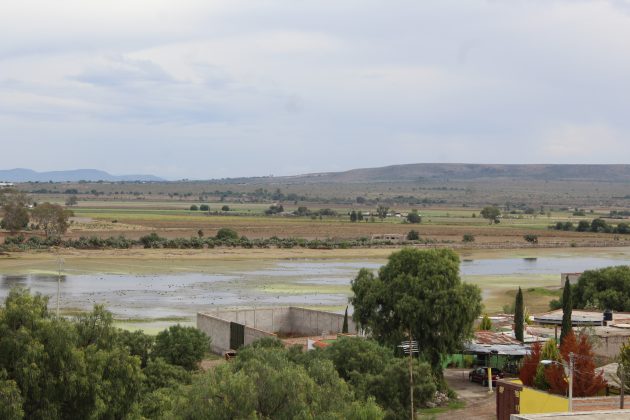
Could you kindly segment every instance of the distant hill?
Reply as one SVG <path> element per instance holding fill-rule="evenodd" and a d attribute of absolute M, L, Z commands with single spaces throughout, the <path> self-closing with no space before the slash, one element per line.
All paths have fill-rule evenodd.
<path fill-rule="evenodd" d="M 152 175 L 124 175 L 116 176 L 100 170 L 92 169 L 82 169 L 62 171 L 38 172 L 29 169 L 17 168 L 8 170 L 0 170 L 0 182 L 46 182 L 50 181 L 57 182 L 77 182 L 82 180 L 89 181 L 106 181 L 110 182 L 123 181 L 164 181 L 163 179 Z"/>
<path fill-rule="evenodd" d="M 419 163 L 372 168 L 356 169 L 340 172 L 317 173 L 285 177 L 251 178 L 252 182 L 322 183 L 337 183 L 390 182 L 429 180 L 465 180 L 480 179 L 553 180 L 625 182 L 630 182 L 630 165 L 553 164 L 487 164 Z"/>

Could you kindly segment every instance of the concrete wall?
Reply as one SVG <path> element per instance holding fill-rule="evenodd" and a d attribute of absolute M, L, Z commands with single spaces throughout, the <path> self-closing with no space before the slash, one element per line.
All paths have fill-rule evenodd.
<path fill-rule="evenodd" d="M 291 333 L 309 336 L 320 335 L 324 333 L 342 333 L 344 315 L 321 311 L 292 307 L 290 309 Z M 348 324 L 348 333 L 356 333 L 356 326 L 349 315 Z"/>
<path fill-rule="evenodd" d="M 578 281 L 582 274 L 583 273 L 561 273 L 561 279 L 560 286 L 564 288 L 567 278 L 568 278 L 572 286 L 576 284 L 577 284 Z"/>
<path fill-rule="evenodd" d="M 290 307 L 277 307 L 275 308 L 266 308 L 223 310 L 201 313 L 197 313 L 197 328 L 207 334 L 212 340 L 210 348 L 212 352 L 220 354 L 230 349 L 230 322 L 238 323 L 245 326 L 244 344 L 247 345 L 258 339 L 265 337 L 275 337 L 277 333 L 304 336 L 317 336 L 326 333 L 342 333 L 344 315 L 314 310 Z M 356 326 L 350 317 L 348 323 L 349 333 L 356 333 Z"/>
<path fill-rule="evenodd" d="M 620 336 L 622 335 L 608 336 L 609 337 L 598 335 L 599 342 L 593 349 L 596 356 L 598 356 L 609 359 L 613 359 L 617 357 L 623 344 L 627 342 L 630 336 Z"/>
<path fill-rule="evenodd" d="M 230 321 L 215 317 L 208 314 L 198 313 L 197 316 L 197 328 L 206 334 L 212 339 L 210 349 L 213 353 L 221 354 L 225 351 L 229 350 L 230 342 Z"/>

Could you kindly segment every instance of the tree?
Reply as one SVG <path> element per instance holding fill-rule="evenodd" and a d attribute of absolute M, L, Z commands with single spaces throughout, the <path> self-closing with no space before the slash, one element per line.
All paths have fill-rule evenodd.
<path fill-rule="evenodd" d="M 420 239 L 420 237 L 419 232 L 415 230 L 410 230 L 412 231 L 409 231 L 406 237 L 407 240 L 411 241 L 415 241 Z"/>
<path fill-rule="evenodd" d="M 238 238 L 238 234 L 235 230 L 228 228 L 220 228 L 215 237 L 219 240 L 237 240 Z"/>
<path fill-rule="evenodd" d="M 32 216 L 33 218 L 45 233 L 47 237 L 60 235 L 66 232 L 69 226 L 68 222 L 69 217 L 73 216 L 73 212 L 65 209 L 59 205 L 46 202 L 37 206 L 32 212 Z"/>
<path fill-rule="evenodd" d="M 201 204 L 199 207 L 199 211 L 201 211 L 208 212 L 210 209 L 209 205 L 205 204 Z"/>
<path fill-rule="evenodd" d="M 570 331 L 565 337 L 564 341 L 560 346 L 560 356 L 565 365 L 570 364 L 570 354 L 573 353 L 574 364 L 573 395 L 576 397 L 586 397 L 597 395 L 600 391 L 606 387 L 606 382 L 603 377 L 603 372 L 596 373 L 593 351 L 587 335 L 582 333 L 576 338 L 574 332 Z M 565 396 L 568 389 L 568 384 L 565 378 L 564 368 L 558 364 L 553 364 L 545 369 L 546 378 L 551 392 Z"/>
<path fill-rule="evenodd" d="M 350 221 L 352 222 L 356 222 L 357 220 L 357 214 L 355 210 L 352 210 L 350 214 Z"/>
<path fill-rule="evenodd" d="M 221 210 L 225 212 L 231 211 L 230 210 L 230 209 L 229 205 L 223 205 Z"/>
<path fill-rule="evenodd" d="M 209 349 L 210 339 L 201 331 L 193 327 L 187 327 L 177 324 L 159 333 L 156 337 L 152 357 L 160 357 L 169 363 L 175 365 L 180 366 L 188 370 L 192 370 L 196 369 L 204 354 Z"/>
<path fill-rule="evenodd" d="M 357 213 L 357 220 L 359 221 L 363 221 L 364 219 L 364 217 L 362 211 L 359 210 Z"/>
<path fill-rule="evenodd" d="M 422 218 L 418 212 L 417 210 L 412 210 L 407 216 L 407 221 L 410 223 L 414 224 L 421 223 L 422 219 Z"/>
<path fill-rule="evenodd" d="M 74 206 L 78 204 L 78 200 L 76 195 L 72 195 L 68 197 L 65 202 L 66 206 Z"/>
<path fill-rule="evenodd" d="M 475 236 L 472 234 L 468 233 L 463 235 L 462 242 L 467 243 L 471 243 L 475 241 Z"/>
<path fill-rule="evenodd" d="M 199 209 L 200 208 L 196 205 L 194 204 L 190 206 L 189 210 L 192 211 L 198 211 Z"/>
<path fill-rule="evenodd" d="M 29 214 L 26 207 L 29 201 L 28 197 L 23 193 L 16 190 L 7 190 L 9 191 L 0 192 L 0 207 L 3 212 L 3 217 L 0 223 L 0 227 L 14 233 L 19 231 L 27 227 L 29 222 Z"/>
<path fill-rule="evenodd" d="M 589 270 L 584 272 L 580 277 L 577 283 L 572 288 L 573 307 L 577 309 L 582 309 L 588 307 L 595 307 L 602 310 L 609 309 L 615 311 L 630 311 L 630 266 L 618 266 L 614 267 L 609 267 L 597 270 Z"/>
<path fill-rule="evenodd" d="M 516 295 L 515 302 L 515 306 L 514 323 L 515 325 L 514 330 L 516 339 L 522 342 L 524 341 L 524 306 L 522 290 L 519 285 L 518 291 Z"/>
<path fill-rule="evenodd" d="M 487 206 L 482 209 L 480 213 L 482 217 L 488 220 L 489 224 L 496 223 L 496 222 L 501 213 L 500 209 L 495 206 Z"/>
<path fill-rule="evenodd" d="M 534 385 L 534 379 L 540 363 L 542 347 L 539 341 L 532 344 L 530 353 L 525 356 L 519 373 L 519 378 L 523 384 L 530 387 Z"/>
<path fill-rule="evenodd" d="M 348 307 L 346 306 L 342 328 L 342 333 L 346 334 L 349 332 L 348 317 Z"/>
<path fill-rule="evenodd" d="M 386 218 L 389 211 L 389 207 L 382 205 L 378 205 L 377 210 L 376 208 L 376 213 L 381 220 L 381 221 Z"/>
<path fill-rule="evenodd" d="M 446 249 L 422 250 L 407 248 L 390 255 L 387 264 L 381 268 L 376 277 L 370 270 L 362 269 L 351 284 L 353 295 L 350 300 L 354 307 L 353 319 L 364 328 L 371 332 L 375 339 L 381 343 L 394 346 L 407 339 L 410 332 L 436 373 L 441 375 L 441 356 L 457 350 L 462 342 L 472 334 L 474 321 L 481 313 L 481 293 L 477 286 L 461 282 L 459 275 L 459 257 L 452 250 Z"/>
<path fill-rule="evenodd" d="M 484 315 L 480 324 L 478 328 L 481 331 L 488 331 L 492 329 L 492 323 L 490 319 L 487 314 L 484 314 Z"/>
<path fill-rule="evenodd" d="M 20 390 L 15 381 L 2 379 L 0 374 L 0 418 L 7 420 L 19 420 L 24 418 L 24 412 L 22 408 L 23 401 Z"/>
<path fill-rule="evenodd" d="M 592 220 L 590 227 L 591 232 L 599 232 L 610 233 L 612 230 L 611 226 L 603 219 L 599 218 Z"/>
<path fill-rule="evenodd" d="M 560 343 L 562 344 L 566 335 L 572 332 L 572 308 L 573 306 L 571 292 L 571 287 L 568 275 L 567 276 L 564 287 L 562 298 L 562 309 L 563 313 L 560 339 Z"/>
<path fill-rule="evenodd" d="M 589 230 L 590 228 L 590 224 L 589 222 L 585 220 L 581 220 L 578 224 L 576 230 L 576 231 L 581 232 L 585 232 Z"/>
<path fill-rule="evenodd" d="M 534 234 L 527 234 L 523 236 L 524 240 L 527 241 L 527 242 L 535 245 L 538 244 L 538 236 Z"/>

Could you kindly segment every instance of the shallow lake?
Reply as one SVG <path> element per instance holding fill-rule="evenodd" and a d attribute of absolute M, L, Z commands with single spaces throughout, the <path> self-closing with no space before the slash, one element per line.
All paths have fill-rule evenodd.
<path fill-rule="evenodd" d="M 150 328 L 152 323 L 192 322 L 196 312 L 224 307 L 285 305 L 322 306 L 338 310 L 346 305 L 350 294 L 349 283 L 361 267 L 375 270 L 386 261 L 364 260 L 347 261 L 331 260 L 302 260 L 284 261 L 262 260 L 254 265 L 241 266 L 237 263 L 219 266 L 214 273 L 157 274 L 150 275 L 81 273 L 72 274 L 72 268 L 68 266 L 60 284 L 61 291 L 60 306 L 67 310 L 89 310 L 95 303 L 104 304 L 119 319 L 150 321 L 145 325 Z M 570 256 L 552 256 L 548 257 L 526 258 L 462 259 L 461 274 L 465 280 L 473 281 L 484 276 L 522 278 L 523 284 L 532 285 L 537 276 L 547 275 L 547 284 L 550 275 L 557 275 L 560 284 L 560 272 L 580 272 L 585 270 L 630 263 L 627 258 Z M 57 292 L 57 276 L 34 274 L 19 275 L 0 275 L 0 299 L 4 299 L 11 287 L 20 285 L 51 297 L 50 306 L 54 309 Z"/>

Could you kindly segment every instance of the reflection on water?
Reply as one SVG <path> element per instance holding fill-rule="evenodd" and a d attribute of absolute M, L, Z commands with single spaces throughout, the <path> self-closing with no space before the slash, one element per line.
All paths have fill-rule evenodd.
<path fill-rule="evenodd" d="M 216 273 L 166 274 L 145 275 L 109 274 L 66 275 L 61 277 L 61 305 L 65 308 L 89 310 L 95 304 L 103 304 L 119 318 L 141 318 L 186 317 L 193 318 L 196 312 L 230 306 L 313 305 L 344 307 L 348 301 L 350 282 L 362 267 L 377 270 L 383 262 L 365 261 L 321 261 L 303 260 L 271 264 L 267 261 L 254 269 L 244 270 L 237 267 L 225 268 Z M 557 274 L 564 272 L 576 272 L 613 265 L 627 264 L 627 260 L 590 257 L 548 257 L 550 258 L 464 259 L 461 264 L 461 276 Z M 57 275 L 5 275 L 0 277 L 0 299 L 4 299 L 13 286 L 27 287 L 36 292 L 55 297 L 57 292 Z M 331 287 L 348 286 L 347 292 L 331 293 Z"/>

